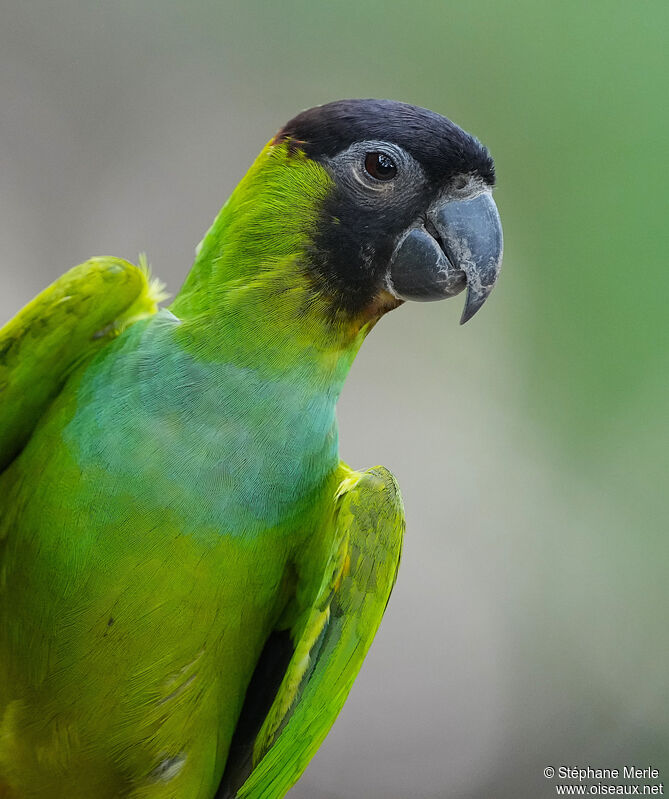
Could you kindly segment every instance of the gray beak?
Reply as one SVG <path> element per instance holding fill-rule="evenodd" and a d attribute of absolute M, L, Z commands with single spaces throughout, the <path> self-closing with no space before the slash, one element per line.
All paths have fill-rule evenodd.
<path fill-rule="evenodd" d="M 461 320 L 462 325 L 477 312 L 490 294 L 501 268 L 503 247 L 502 226 L 497 208 L 490 192 L 486 191 L 473 198 L 443 202 L 429 210 L 427 225 L 410 229 L 398 243 L 391 259 L 389 274 L 389 286 L 395 295 L 404 300 L 430 301 L 454 296 L 467 287 L 467 296 Z"/>

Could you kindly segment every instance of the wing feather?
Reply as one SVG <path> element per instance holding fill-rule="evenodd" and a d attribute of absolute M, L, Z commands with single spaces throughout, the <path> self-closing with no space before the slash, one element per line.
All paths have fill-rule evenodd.
<path fill-rule="evenodd" d="M 150 278 L 146 264 L 141 261 L 139 267 L 117 258 L 101 257 L 92 259 L 70 270 L 37 296 L 0 330 L 0 470 L 4 469 L 16 456 L 27 441 L 43 413 L 62 387 L 73 368 L 90 356 L 134 321 L 156 312 L 158 302 L 164 298 L 161 283 Z"/>
<path fill-rule="evenodd" d="M 353 473 L 343 481 L 337 494 L 335 519 L 336 533 L 322 584 L 272 705 L 254 742 L 251 773 L 240 787 L 223 783 L 218 795 L 219 799 L 280 799 L 297 781 L 329 731 L 346 699 L 380 623 L 396 578 L 404 530 L 404 513 L 398 487 L 392 475 L 381 466 L 362 473 Z"/>

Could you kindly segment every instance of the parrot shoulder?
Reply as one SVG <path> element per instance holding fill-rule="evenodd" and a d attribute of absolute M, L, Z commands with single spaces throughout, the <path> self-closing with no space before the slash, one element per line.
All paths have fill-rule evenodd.
<path fill-rule="evenodd" d="M 159 302 L 165 297 L 162 284 L 151 277 L 145 259 L 141 257 L 139 267 L 114 257 L 97 257 L 71 269 L 38 295 L 0 330 L 0 470 L 4 469 L 16 456 L 25 445 L 40 418 L 61 389 L 72 370 L 90 357 L 135 321 L 155 313 Z"/>
<path fill-rule="evenodd" d="M 294 630 L 274 633 L 259 664 L 264 701 L 259 702 L 251 683 L 217 799 L 265 799 L 284 795 L 298 779 L 329 731 L 345 701 L 381 621 L 396 579 L 405 525 L 403 505 L 397 483 L 390 472 L 381 466 L 357 473 L 342 466 L 343 477 L 335 494 L 332 544 L 319 589 L 306 617 Z M 274 693 L 268 709 L 268 684 Z"/>

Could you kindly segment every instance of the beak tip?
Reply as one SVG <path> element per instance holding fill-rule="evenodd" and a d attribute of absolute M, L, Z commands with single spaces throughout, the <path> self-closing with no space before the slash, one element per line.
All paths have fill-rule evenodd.
<path fill-rule="evenodd" d="M 480 309 L 488 298 L 490 291 L 487 291 L 479 294 L 475 294 L 468 288 L 466 300 L 460 321 L 460 325 L 463 325 L 469 321 Z"/>

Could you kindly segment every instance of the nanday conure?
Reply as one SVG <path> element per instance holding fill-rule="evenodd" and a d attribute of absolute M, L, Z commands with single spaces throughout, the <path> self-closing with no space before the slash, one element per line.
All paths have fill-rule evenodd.
<path fill-rule="evenodd" d="M 190 274 L 170 308 L 157 309 L 161 290 L 145 269 L 111 257 L 92 259 L 66 273 L 0 330 L 0 799 L 102 799 L 273 799 L 284 796 L 304 770 L 341 708 L 382 617 L 398 568 L 405 519 L 393 475 L 382 467 L 356 472 L 339 461 L 335 405 L 348 370 L 365 336 L 383 314 L 409 300 L 434 300 L 467 291 L 463 321 L 482 305 L 500 271 L 502 229 L 491 193 L 495 167 L 485 147 L 451 122 L 430 111 L 391 101 L 351 100 L 327 104 L 296 116 L 266 145 L 205 236 Z"/>

